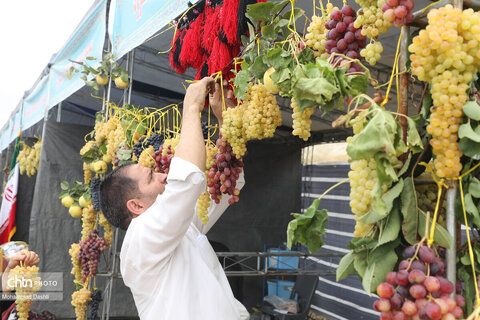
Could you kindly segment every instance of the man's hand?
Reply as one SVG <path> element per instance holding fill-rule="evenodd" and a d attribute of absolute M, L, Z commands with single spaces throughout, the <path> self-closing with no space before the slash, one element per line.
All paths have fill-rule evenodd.
<path fill-rule="evenodd" d="M 206 95 L 210 92 L 215 92 L 215 83 L 213 78 L 209 77 L 205 77 L 199 81 L 190 85 L 187 89 L 184 100 L 184 108 L 186 111 L 201 112 L 204 107 Z"/>
<path fill-rule="evenodd" d="M 20 264 L 21 261 L 24 261 L 25 265 L 28 266 L 32 266 L 37 264 L 40 260 L 38 256 L 35 252 L 31 251 L 27 252 L 26 250 L 22 250 L 14 255 L 9 261 L 8 266 L 9 269 L 13 269 Z"/>
<path fill-rule="evenodd" d="M 219 122 L 220 128 L 223 122 L 222 111 L 222 90 L 223 92 L 223 97 L 225 101 L 225 105 L 227 109 L 231 108 L 236 106 L 236 103 L 233 98 L 233 91 L 228 88 L 228 81 L 223 79 L 223 87 L 222 89 L 219 82 L 215 83 L 215 90 L 209 94 L 209 102 L 213 112 Z"/>

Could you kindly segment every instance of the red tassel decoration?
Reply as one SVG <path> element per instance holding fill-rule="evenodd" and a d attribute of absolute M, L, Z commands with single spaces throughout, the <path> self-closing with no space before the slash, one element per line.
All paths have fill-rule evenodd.
<path fill-rule="evenodd" d="M 169 58 L 170 64 L 173 69 L 178 73 L 183 74 L 185 71 L 185 66 L 181 64 L 179 58 L 182 48 L 183 38 L 185 35 L 185 29 L 177 29 L 177 32 L 175 37 L 173 41 L 172 42 L 172 47 L 170 51 Z"/>
<path fill-rule="evenodd" d="M 189 67 L 190 66 L 196 69 L 201 68 L 203 61 L 203 51 L 201 46 L 202 28 L 204 17 L 203 11 L 194 21 L 190 22 L 189 28 L 186 33 L 183 39 L 183 44 L 181 53 L 179 58 L 182 65 Z"/>
<path fill-rule="evenodd" d="M 214 42 L 211 54 L 208 60 L 209 70 L 209 75 L 219 71 L 223 71 L 231 62 L 233 57 L 231 49 L 229 45 L 224 43 L 217 37 Z"/>
<path fill-rule="evenodd" d="M 202 47 L 207 53 L 211 53 L 214 43 L 217 38 L 219 30 L 220 22 L 218 18 L 221 8 L 221 6 L 218 6 L 214 9 L 206 5 L 205 12 L 205 21 L 203 31 L 202 43 Z"/>
<path fill-rule="evenodd" d="M 226 37 L 228 41 L 228 43 L 234 45 L 238 43 L 237 36 L 238 11 L 239 5 L 239 0 L 224 0 L 221 21 L 221 26 Z"/>

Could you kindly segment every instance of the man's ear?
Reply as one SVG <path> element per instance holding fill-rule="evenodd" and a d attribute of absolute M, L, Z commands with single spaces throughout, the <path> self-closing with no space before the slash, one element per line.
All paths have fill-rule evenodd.
<path fill-rule="evenodd" d="M 136 216 L 137 216 L 143 213 L 146 209 L 143 203 L 140 199 L 134 198 L 129 200 L 128 200 L 126 204 L 127 208 L 130 212 Z"/>

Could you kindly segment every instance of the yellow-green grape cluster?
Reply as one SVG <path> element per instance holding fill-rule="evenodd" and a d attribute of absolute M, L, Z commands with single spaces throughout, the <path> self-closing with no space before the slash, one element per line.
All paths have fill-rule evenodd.
<path fill-rule="evenodd" d="M 17 161 L 19 164 L 19 171 L 21 175 L 25 174 L 27 169 L 27 160 L 28 156 L 31 151 L 31 147 L 27 146 L 26 144 L 22 144 L 22 149 L 19 153 L 17 157 Z"/>
<path fill-rule="evenodd" d="M 142 151 L 138 160 L 138 164 L 139 164 L 142 166 L 150 168 L 153 168 L 155 164 L 155 159 L 154 161 L 153 154 L 155 153 L 154 148 L 151 144 L 150 146 Z"/>
<path fill-rule="evenodd" d="M 33 301 L 34 295 L 41 287 L 41 280 L 38 274 L 39 268 L 36 266 L 22 266 L 18 265 L 9 272 L 7 285 L 11 291 L 15 289 L 17 298 L 16 301 L 15 300 L 18 319 L 27 320 L 31 305 Z M 13 282 L 14 286 L 10 286 Z"/>
<path fill-rule="evenodd" d="M 355 215 L 356 223 L 354 233 L 354 237 L 366 237 L 373 229 L 374 224 L 368 224 L 357 220 L 361 217 L 370 212 L 371 206 L 371 193 L 376 184 L 377 184 L 378 178 L 376 171 L 376 163 L 374 159 L 364 159 L 351 161 L 350 166 L 350 170 L 348 174 L 350 181 L 350 199 L 351 197 L 350 206 L 352 211 Z M 353 133 L 358 134 L 363 130 L 365 123 L 364 114 L 368 111 L 362 111 L 355 120 L 352 121 Z M 382 185 L 382 191 L 386 191 L 389 188 L 385 185 Z M 351 141 L 353 137 L 347 137 L 347 144 Z"/>
<path fill-rule="evenodd" d="M 34 175 L 37 171 L 39 163 L 40 158 L 41 144 L 41 140 L 39 140 L 31 147 L 24 144 L 22 145 L 22 149 L 17 156 L 17 160 L 19 164 L 19 169 L 21 175 L 26 174 L 30 177 Z"/>
<path fill-rule="evenodd" d="M 95 147 L 95 141 L 93 140 L 91 140 L 87 142 L 86 143 L 80 150 L 79 154 L 82 156 L 87 152 L 91 150 L 91 149 Z"/>
<path fill-rule="evenodd" d="M 205 226 L 209 219 L 208 214 L 208 209 L 211 203 L 210 199 L 210 195 L 208 189 L 208 185 L 205 192 L 198 197 L 197 204 L 197 214 L 200 219 Z M 205 173 L 208 180 L 208 173 L 212 166 L 215 161 L 214 155 L 218 152 L 218 148 L 214 145 L 207 143 L 206 146 L 206 168 Z"/>
<path fill-rule="evenodd" d="M 329 17 L 330 13 L 334 10 L 338 10 L 338 7 L 334 7 L 332 3 L 328 3 L 327 6 L 326 13 L 321 16 L 312 15 L 312 20 L 307 30 L 308 33 L 305 36 L 305 44 L 309 47 L 314 51 L 315 57 L 321 57 L 327 59 L 328 55 L 325 48 L 325 44 L 327 40 L 327 33 L 328 31 L 325 27 L 325 22 L 329 21 Z"/>
<path fill-rule="evenodd" d="M 243 115 L 243 125 L 246 131 L 246 139 L 261 139 L 273 136 L 276 129 L 282 122 L 280 109 L 277 103 L 275 96 L 269 93 L 268 92 L 263 84 L 259 83 L 252 86 L 251 89 L 251 99 Z"/>
<path fill-rule="evenodd" d="M 365 58 L 365 59 L 371 66 L 375 65 L 377 61 L 381 59 L 381 54 L 383 51 L 383 47 L 380 41 L 374 41 L 366 46 L 365 48 L 360 51 L 360 55 Z"/>
<path fill-rule="evenodd" d="M 196 206 L 197 206 L 197 214 L 200 219 L 204 225 L 206 225 L 209 219 L 208 214 L 208 209 L 210 206 L 211 201 L 210 196 L 208 189 L 206 191 L 199 196 Z"/>
<path fill-rule="evenodd" d="M 293 110 L 292 119 L 293 117 L 293 126 L 292 124 L 293 131 L 293 135 L 297 136 L 301 138 L 306 142 L 311 135 L 310 130 L 311 132 L 311 124 L 312 122 L 310 118 L 313 113 L 314 113 L 315 107 L 307 108 L 302 112 L 300 110 L 294 98 L 291 98 L 291 106 Z"/>
<path fill-rule="evenodd" d="M 354 237 L 365 237 L 372 229 L 372 225 L 357 220 L 370 211 L 371 197 L 371 192 L 378 181 L 376 170 L 376 163 L 374 159 L 369 160 L 360 160 L 352 161 L 350 165 L 350 170 L 348 174 L 350 181 L 350 199 L 351 197 L 350 206 L 352 211 L 355 215 L 356 224 L 355 226 Z"/>
<path fill-rule="evenodd" d="M 387 33 L 392 24 L 384 18 L 384 14 L 382 10 L 382 6 L 386 4 L 387 0 L 356 0 L 356 2 L 362 7 L 358 12 L 357 20 L 356 18 L 354 25 L 357 29 L 358 28 L 362 27 L 362 34 L 372 39 L 376 39 L 379 35 Z"/>
<path fill-rule="evenodd" d="M 97 215 L 95 210 L 94 209 L 93 204 L 91 204 L 86 207 L 82 209 L 82 229 L 81 233 L 82 235 L 81 240 L 85 240 L 93 229 L 95 228 L 96 220 Z"/>
<path fill-rule="evenodd" d="M 41 150 L 41 140 L 38 140 L 33 146 L 30 153 L 27 158 L 26 163 L 26 172 L 29 177 L 34 176 L 37 171 L 39 163 Z"/>
<path fill-rule="evenodd" d="M 243 125 L 243 118 L 246 107 L 248 100 L 246 100 L 234 108 L 230 108 L 222 112 L 223 120 L 221 131 L 222 135 L 230 144 L 233 152 L 236 156 L 241 157 L 244 155 L 247 149 L 246 146 L 247 139 L 245 129 Z"/>
<path fill-rule="evenodd" d="M 95 136 L 95 142 L 97 146 L 101 146 L 107 138 L 108 133 L 106 125 L 106 123 L 102 121 L 97 121 L 95 124 L 94 128 Z"/>
<path fill-rule="evenodd" d="M 82 269 L 80 259 L 79 261 L 78 256 L 80 252 L 80 245 L 77 243 L 72 243 L 70 250 L 69 248 L 69 253 L 71 257 L 72 267 L 71 274 L 75 276 L 75 282 L 77 283 L 81 283 L 82 279 L 81 273 Z"/>
<path fill-rule="evenodd" d="M 432 219 L 434 214 L 438 196 L 438 186 L 435 184 L 431 175 L 426 173 L 423 173 L 415 179 L 416 183 L 423 181 L 425 183 L 419 184 L 415 184 L 415 189 L 417 197 L 417 202 L 418 206 L 422 211 L 426 212 L 430 212 L 430 218 Z M 446 201 L 443 201 L 439 210 L 438 215 L 437 222 L 444 227 L 446 226 Z"/>
<path fill-rule="evenodd" d="M 121 122 L 117 120 L 115 129 L 111 131 L 109 131 L 107 139 L 107 151 L 105 155 L 104 154 L 103 159 L 107 164 L 112 162 L 115 158 L 115 152 L 122 142 L 124 142 L 126 138 L 125 133 L 120 123 Z M 108 124 L 106 128 L 109 128 Z"/>
<path fill-rule="evenodd" d="M 103 227 L 104 231 L 104 235 L 103 238 L 104 238 L 107 245 L 107 248 L 111 246 L 112 241 L 113 237 L 113 228 L 111 224 L 109 223 L 105 217 L 102 212 L 99 212 L 99 224 Z"/>
<path fill-rule="evenodd" d="M 175 150 L 178 145 L 180 139 L 180 135 L 176 135 L 175 137 L 171 138 L 165 139 L 163 144 L 164 148 L 162 148 L 162 155 L 168 155 L 168 150 L 170 150 L 172 155 L 173 154 L 175 153 Z M 165 146 L 170 146 L 170 148 L 166 148 Z"/>
<path fill-rule="evenodd" d="M 92 176 L 92 172 L 91 168 L 89 164 L 84 162 L 83 165 L 84 178 L 84 182 L 85 184 L 89 184 L 91 180 Z"/>
<path fill-rule="evenodd" d="M 469 9 L 463 11 L 448 5 L 437 9 L 431 10 L 428 15 L 428 26 L 417 35 L 409 47 L 412 70 L 413 74 L 421 80 L 431 83 L 431 92 L 434 105 L 431 109 L 430 123 L 427 127 L 427 132 L 433 136 L 430 142 L 435 156 L 434 167 L 436 175 L 442 178 L 457 178 L 462 168 L 460 161 L 462 154 L 458 146 L 458 129 L 463 117 L 462 107 L 468 98 L 467 94 L 468 84 L 479 70 L 480 62 L 480 14 Z"/>
<path fill-rule="evenodd" d="M 72 294 L 72 300 L 71 304 L 75 309 L 76 319 L 79 320 L 85 320 L 86 318 L 86 314 L 87 310 L 88 302 L 91 301 L 91 293 L 88 289 L 84 288 L 82 288 Z"/>

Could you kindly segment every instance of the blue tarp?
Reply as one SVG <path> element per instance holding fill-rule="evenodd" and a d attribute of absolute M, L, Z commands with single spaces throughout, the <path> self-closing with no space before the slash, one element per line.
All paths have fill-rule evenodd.
<path fill-rule="evenodd" d="M 50 78 L 49 82 L 50 96 L 48 107 L 51 108 L 84 86 L 84 82 L 80 77 L 80 73 L 75 73 L 72 79 L 67 79 L 67 73 L 72 66 L 79 68 L 79 65 L 71 61 L 86 63 L 92 67 L 99 67 L 99 62 L 102 58 L 106 31 L 106 0 L 102 0 L 97 2 L 91 9 L 88 15 L 84 18 L 83 23 L 75 32 L 68 42 L 56 56 L 50 70 Z M 93 57 L 97 59 L 96 61 L 87 61 L 86 57 Z"/>
<path fill-rule="evenodd" d="M 155 1 L 137 0 L 117 0 L 115 6 L 112 37 L 112 51 L 115 57 L 119 58 L 141 44 L 182 12 L 188 8 L 188 0 L 159 0 Z M 198 1 L 190 1 L 194 3 Z"/>
<path fill-rule="evenodd" d="M 21 130 L 23 131 L 29 128 L 39 121 L 44 117 L 45 111 L 47 107 L 48 101 L 48 92 L 49 74 L 48 76 L 43 77 L 34 89 L 26 98 L 24 101 L 22 117 L 22 125 Z"/>

